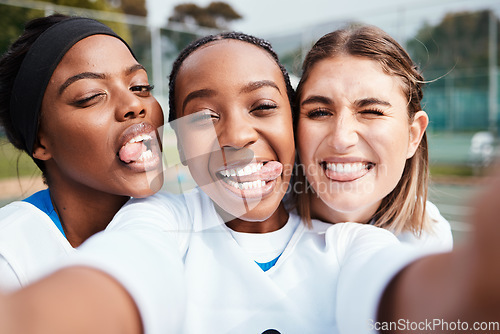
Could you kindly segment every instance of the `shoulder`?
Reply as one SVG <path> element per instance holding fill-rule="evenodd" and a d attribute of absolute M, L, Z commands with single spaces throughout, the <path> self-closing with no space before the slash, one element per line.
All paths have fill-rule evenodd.
<path fill-rule="evenodd" d="M 181 195 L 175 195 L 163 191 L 146 198 L 134 198 L 128 201 L 118 212 L 105 230 L 116 229 L 131 225 L 146 224 L 159 226 L 165 223 L 172 224 L 177 221 L 177 216 L 185 216 L 184 212 L 186 207 L 185 202 Z"/>
<path fill-rule="evenodd" d="M 396 245 L 400 243 L 392 233 L 384 229 L 367 224 L 354 223 L 350 222 L 340 223 L 335 224 L 325 223 L 317 220 L 313 220 L 313 226 L 312 231 L 323 234 L 325 239 L 325 245 L 327 249 L 334 252 L 341 263 L 346 256 L 365 256 L 370 253 L 386 247 L 390 245 Z"/>
<path fill-rule="evenodd" d="M 0 258 L 2 258 L 2 275 L 6 275 L 7 280 L 10 273 L 10 276 L 14 275 L 20 284 L 27 284 L 40 275 L 45 267 L 57 258 L 73 251 L 72 247 L 55 225 L 48 215 L 29 203 L 28 202 L 14 202 L 0 209 Z"/>
<path fill-rule="evenodd" d="M 35 225 L 40 225 L 39 222 L 40 219 L 44 220 L 46 219 L 50 220 L 50 218 L 43 212 L 31 204 L 23 201 L 15 201 L 0 208 L 0 230 L 5 231 L 7 229 L 13 229 L 17 230 L 25 226 Z M 3 231 L 0 235 L 3 235 Z"/>
<path fill-rule="evenodd" d="M 152 196 L 141 199 L 130 199 L 119 211 L 108 226 L 107 230 L 122 228 L 126 226 L 151 226 L 165 230 L 169 230 L 190 229 L 195 221 L 208 217 L 210 213 L 214 211 L 213 205 L 208 196 L 198 189 L 182 194 L 175 194 L 164 192 L 159 192 Z"/>
<path fill-rule="evenodd" d="M 397 236 L 400 241 L 421 248 L 428 248 L 429 250 L 442 251 L 448 251 L 452 249 L 453 245 L 453 238 L 450 224 L 441 214 L 436 206 L 431 202 L 427 200 L 426 207 L 426 213 L 429 220 L 427 229 L 422 231 L 422 233 L 418 236 L 411 232 L 410 231 L 401 233 Z"/>

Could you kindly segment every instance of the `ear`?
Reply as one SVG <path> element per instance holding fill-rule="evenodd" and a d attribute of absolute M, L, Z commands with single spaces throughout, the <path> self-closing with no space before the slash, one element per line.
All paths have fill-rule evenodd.
<path fill-rule="evenodd" d="M 409 142 L 407 154 L 407 159 L 411 158 L 415 153 L 419 145 L 427 127 L 429 122 L 428 116 L 426 112 L 421 110 L 417 112 L 414 116 L 413 122 L 410 125 L 409 138 Z"/>
<path fill-rule="evenodd" d="M 41 129 L 38 133 L 36 141 L 33 148 L 33 157 L 39 160 L 45 161 L 50 159 L 53 157 L 52 156 L 48 148 L 47 141 L 46 143 L 45 137 Z"/>

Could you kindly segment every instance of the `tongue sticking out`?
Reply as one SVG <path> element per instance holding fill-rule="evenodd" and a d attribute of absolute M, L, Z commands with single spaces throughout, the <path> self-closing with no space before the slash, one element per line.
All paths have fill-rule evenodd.
<path fill-rule="evenodd" d="M 281 175 L 283 168 L 283 166 L 280 162 L 276 161 L 268 161 L 270 162 L 266 163 L 258 173 L 260 179 L 267 181 L 272 180 L 277 178 Z"/>
<path fill-rule="evenodd" d="M 121 148 L 119 152 L 119 157 L 123 162 L 128 163 L 135 161 L 137 161 L 142 154 L 142 153 L 146 151 L 147 149 L 146 145 L 143 144 L 143 142 L 138 142 L 134 143 L 128 143 Z"/>

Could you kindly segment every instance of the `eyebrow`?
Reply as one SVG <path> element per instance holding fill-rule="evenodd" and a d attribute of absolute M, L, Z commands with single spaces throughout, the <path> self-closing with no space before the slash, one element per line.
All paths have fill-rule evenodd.
<path fill-rule="evenodd" d="M 106 74 L 102 73 L 88 72 L 84 72 L 75 75 L 69 78 L 60 86 L 59 90 L 59 94 L 62 94 L 65 89 L 76 81 L 84 79 L 101 79 L 101 80 L 106 78 Z M 136 64 L 126 69 L 125 74 L 129 75 L 139 70 L 143 70 L 147 72 L 144 66 L 140 64 Z"/>
<path fill-rule="evenodd" d="M 362 108 L 371 105 L 377 105 L 392 106 L 389 102 L 376 98 L 371 97 L 369 98 L 365 98 L 354 101 L 354 103 L 357 107 Z M 322 104 L 332 104 L 333 100 L 325 96 L 313 95 L 304 100 L 301 104 L 301 106 L 309 104 L 321 103 Z"/>
<path fill-rule="evenodd" d="M 263 87 L 271 87 L 276 89 L 281 94 L 279 87 L 272 81 L 268 80 L 263 80 L 259 81 L 252 82 L 244 86 L 240 91 L 242 93 L 248 93 L 254 91 Z M 192 92 L 187 95 L 183 102 L 182 110 L 184 110 L 188 102 L 194 99 L 198 98 L 211 97 L 216 95 L 218 93 L 214 90 L 210 89 L 201 89 Z"/>
<path fill-rule="evenodd" d="M 249 93 L 263 87 L 271 87 L 276 89 L 281 95 L 281 92 L 279 88 L 273 81 L 269 80 L 262 80 L 258 81 L 252 82 L 244 86 L 240 91 L 242 93 Z"/>
<path fill-rule="evenodd" d="M 387 101 L 381 100 L 377 98 L 369 97 L 371 98 L 367 98 L 356 100 L 354 103 L 354 104 L 361 108 L 371 105 L 375 105 L 374 104 L 378 105 L 389 106 L 389 107 L 393 105 Z"/>
<path fill-rule="evenodd" d="M 308 98 L 301 102 L 301 106 L 303 106 L 309 104 L 321 103 L 322 104 L 331 104 L 333 103 L 332 99 L 329 98 L 324 96 L 318 95 L 312 95 L 314 96 L 309 96 Z"/>
<path fill-rule="evenodd" d="M 188 102 L 189 102 L 194 99 L 199 98 L 207 97 L 211 97 L 216 95 L 216 93 L 214 90 L 210 89 L 202 89 L 191 92 L 187 95 L 183 102 L 182 109 L 183 110 L 184 110 Z"/>

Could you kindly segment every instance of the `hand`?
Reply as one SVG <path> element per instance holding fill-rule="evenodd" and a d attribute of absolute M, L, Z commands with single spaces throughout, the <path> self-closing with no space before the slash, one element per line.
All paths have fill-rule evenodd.
<path fill-rule="evenodd" d="M 488 178 L 487 185 L 474 201 L 474 209 L 471 217 L 475 228 L 470 246 L 470 251 L 472 255 L 472 275 L 473 279 L 472 292 L 472 302 L 477 305 L 480 316 L 486 319 L 498 321 L 498 314 L 500 314 L 500 287 L 498 283 L 500 280 L 500 242 L 499 244 L 500 233 L 500 166 L 496 165 L 496 171 L 492 176 Z"/>

